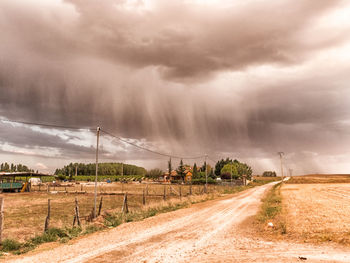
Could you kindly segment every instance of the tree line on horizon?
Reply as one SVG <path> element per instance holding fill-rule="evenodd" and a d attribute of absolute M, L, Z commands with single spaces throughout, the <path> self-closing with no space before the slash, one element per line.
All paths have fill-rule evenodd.
<path fill-rule="evenodd" d="M 108 176 L 123 175 L 145 175 L 147 171 L 145 168 L 134 165 L 129 164 L 115 163 L 98 163 L 98 175 Z M 75 172 L 78 176 L 83 175 L 87 176 L 91 175 L 95 175 L 96 171 L 96 163 L 90 163 L 87 164 L 83 163 L 70 163 L 62 168 L 55 170 L 55 175 L 64 175 L 68 177 L 71 177 L 75 175 Z"/>
<path fill-rule="evenodd" d="M 12 163 L 10 164 L 6 162 L 0 164 L 0 172 L 34 172 L 34 170 L 29 168 L 25 165 L 21 164 L 14 164 Z"/>

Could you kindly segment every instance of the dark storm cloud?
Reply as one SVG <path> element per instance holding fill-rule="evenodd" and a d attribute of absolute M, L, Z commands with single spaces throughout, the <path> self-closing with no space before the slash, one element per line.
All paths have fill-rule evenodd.
<path fill-rule="evenodd" d="M 99 125 L 121 136 L 146 140 L 159 146 L 161 151 L 180 153 L 187 155 L 208 152 L 218 155 L 223 152 L 234 153 L 245 158 L 262 158 L 264 152 L 274 153 L 282 147 L 291 152 L 315 151 L 324 153 L 328 150 L 333 153 L 341 152 L 341 144 L 337 138 L 348 141 L 348 136 L 344 135 L 347 127 L 342 121 L 349 119 L 347 103 L 349 92 L 346 88 L 348 64 L 340 64 L 333 67 L 315 67 L 309 77 L 296 70 L 291 81 L 290 73 L 273 73 L 281 76 L 277 84 L 270 80 L 274 75 L 236 82 L 235 77 L 229 76 L 232 81 L 215 82 L 216 78 L 234 72 L 240 72 L 254 78 L 254 68 L 267 65 L 282 69 L 299 66 L 313 60 L 318 54 L 347 43 L 350 27 L 343 27 L 332 30 L 332 26 L 318 24 L 319 19 L 331 12 L 344 6 L 346 2 L 325 0 L 315 1 L 255 1 L 239 2 L 224 7 L 219 4 L 211 6 L 199 5 L 185 1 L 153 1 L 152 8 L 144 9 L 141 1 L 129 7 L 126 1 L 67 0 L 63 2 L 55 1 L 45 1 L 36 6 L 18 1 L 1 1 L 0 6 L 0 115 L 8 118 L 93 128 Z M 71 156 L 80 152 L 88 154 L 91 149 L 70 144 L 58 137 L 40 134 L 26 129 L 19 131 L 1 131 L 0 140 L 15 145 L 54 147 Z M 136 156 L 146 156 L 136 150 Z M 324 140 L 325 144 L 317 143 Z"/>
<path fill-rule="evenodd" d="M 316 32 L 317 41 L 310 42 L 307 36 L 299 36 L 318 16 L 332 8 L 338 7 L 342 1 L 321 0 L 317 1 L 272 1 L 268 2 L 256 1 L 227 8 L 211 7 L 193 6 L 181 1 L 156 1 L 155 9 L 144 12 L 133 12 L 125 8 L 125 1 L 91 1 L 67 0 L 74 8 L 77 14 L 71 23 L 64 23 L 64 18 L 52 15 L 48 17 L 42 10 L 27 11 L 15 4 L 4 3 L 4 19 L 5 33 L 10 27 L 11 33 L 17 29 L 15 37 L 31 51 L 39 53 L 50 59 L 59 61 L 75 56 L 86 56 L 99 57 L 119 63 L 121 62 L 135 67 L 159 66 L 166 77 L 178 79 L 200 77 L 221 70 L 237 70 L 253 65 L 268 63 L 297 63 L 309 53 L 331 45 L 347 38 L 348 31 L 328 34 L 328 36 L 319 38 L 324 32 Z"/>

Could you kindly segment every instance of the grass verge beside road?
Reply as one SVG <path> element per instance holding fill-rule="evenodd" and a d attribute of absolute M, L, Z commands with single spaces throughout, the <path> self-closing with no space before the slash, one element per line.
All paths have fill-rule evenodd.
<path fill-rule="evenodd" d="M 282 213 L 282 203 L 281 186 L 281 182 L 272 187 L 267 194 L 262 200 L 261 208 L 257 216 L 258 227 L 262 230 L 277 234 L 283 234 L 283 235 L 287 233 L 286 225 L 283 218 Z"/>

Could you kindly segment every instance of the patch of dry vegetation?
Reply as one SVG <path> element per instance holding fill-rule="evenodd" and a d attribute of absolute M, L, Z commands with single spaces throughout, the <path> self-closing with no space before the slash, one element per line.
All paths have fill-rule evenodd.
<path fill-rule="evenodd" d="M 323 242 L 332 241 L 338 243 L 350 245 L 350 185 L 346 184 L 301 184 L 289 185 L 284 185 L 282 190 L 283 200 L 283 205 L 287 213 L 285 220 L 289 237 L 294 239 L 301 240 L 305 242 Z"/>

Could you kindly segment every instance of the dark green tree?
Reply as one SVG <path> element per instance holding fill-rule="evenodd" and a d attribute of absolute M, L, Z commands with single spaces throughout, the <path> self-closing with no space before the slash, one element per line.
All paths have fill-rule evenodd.
<path fill-rule="evenodd" d="M 168 168 L 169 176 L 170 176 L 172 169 L 172 164 L 171 157 L 168 162 Z"/>
<path fill-rule="evenodd" d="M 193 171 L 193 178 L 195 178 L 195 179 L 199 178 L 199 172 L 197 166 L 196 162 L 195 164 L 194 162 Z"/>
<path fill-rule="evenodd" d="M 183 164 L 183 160 L 181 158 L 180 164 L 177 170 L 178 175 L 180 175 L 182 179 L 183 181 L 185 176 L 185 175 L 184 171 L 185 173 L 185 168 Z"/>

